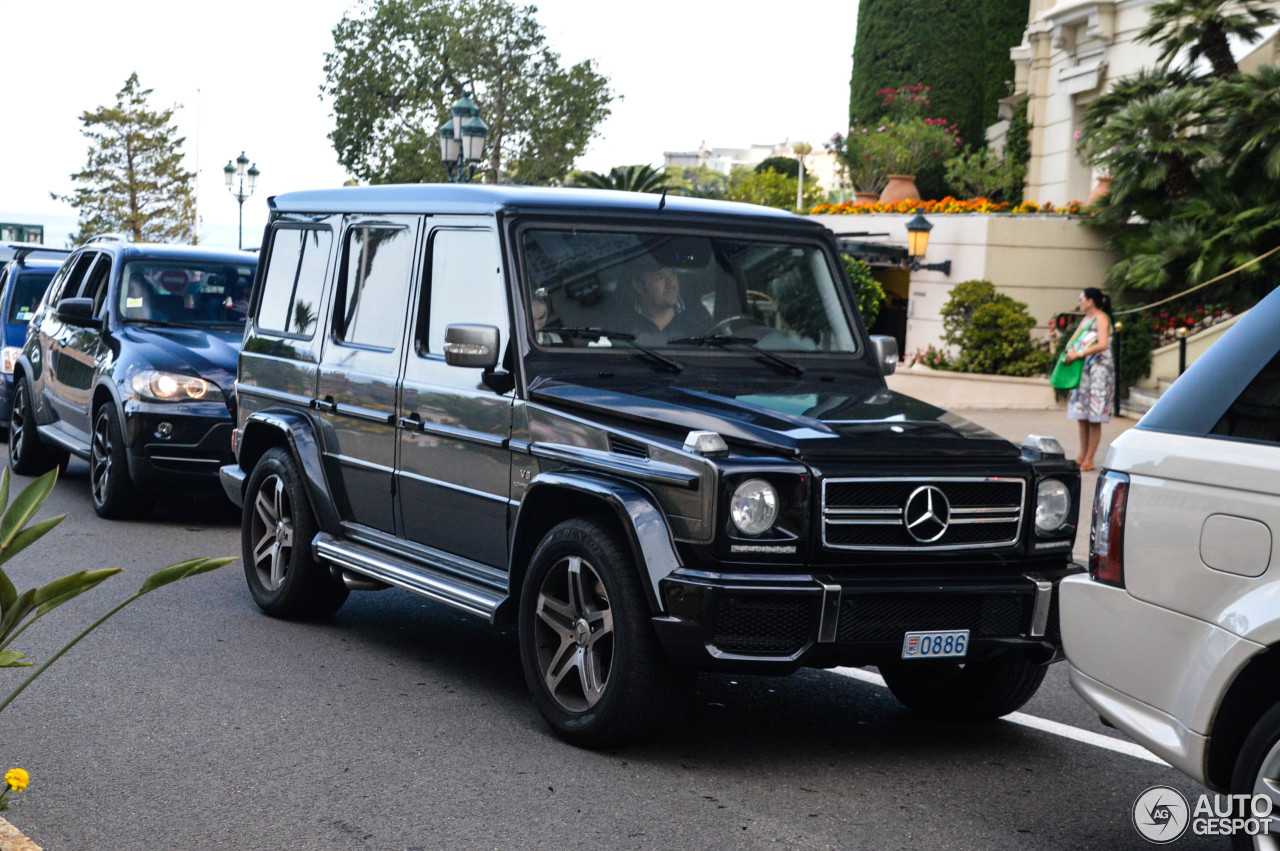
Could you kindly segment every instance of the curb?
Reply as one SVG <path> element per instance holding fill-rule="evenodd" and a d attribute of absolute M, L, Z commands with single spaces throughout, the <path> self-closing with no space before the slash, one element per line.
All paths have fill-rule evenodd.
<path fill-rule="evenodd" d="M 4 818 L 0 817 L 0 851 L 42 851 L 41 847 L 35 844 Z"/>

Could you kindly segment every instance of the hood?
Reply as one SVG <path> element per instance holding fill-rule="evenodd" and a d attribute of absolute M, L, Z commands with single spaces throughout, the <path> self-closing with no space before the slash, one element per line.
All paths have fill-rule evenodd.
<path fill-rule="evenodd" d="M 947 411 L 893 391 L 874 381 L 852 378 L 839 390 L 831 383 L 794 383 L 764 382 L 747 386 L 688 383 L 637 385 L 623 391 L 550 381 L 532 387 L 531 397 L 547 405 L 590 410 L 597 415 L 634 421 L 657 429 L 705 430 L 719 432 L 728 442 L 779 450 L 804 457 L 884 456 L 907 457 L 955 455 L 967 458 L 1018 458 L 1019 448 L 984 428 Z"/>
<path fill-rule="evenodd" d="M 240 330 L 218 329 L 171 328 L 152 326 L 124 325 L 116 336 L 130 344 L 132 358 L 156 369 L 195 374 L 212 381 L 230 393 L 236 374 L 238 358 L 244 334 Z"/>

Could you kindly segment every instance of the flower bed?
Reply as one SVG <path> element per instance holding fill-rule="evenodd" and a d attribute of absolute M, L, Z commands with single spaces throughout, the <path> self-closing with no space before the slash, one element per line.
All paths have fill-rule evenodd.
<path fill-rule="evenodd" d="M 821 204 L 809 210 L 811 214 L 848 215 L 925 213 L 932 214 L 993 213 L 1030 214 L 1093 215 L 1081 201 L 1071 201 L 1060 206 L 1048 201 L 1043 204 L 1027 201 L 1014 205 L 1003 202 L 995 202 L 983 197 L 963 200 L 948 196 L 938 200 L 911 200 L 894 203 L 883 203 L 879 202 L 863 203 L 848 201 L 837 204 Z"/>

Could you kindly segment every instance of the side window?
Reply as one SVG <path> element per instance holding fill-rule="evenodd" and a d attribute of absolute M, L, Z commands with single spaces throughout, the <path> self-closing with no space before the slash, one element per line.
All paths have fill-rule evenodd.
<path fill-rule="evenodd" d="M 421 352 L 443 353 L 446 326 L 450 324 L 465 323 L 497 326 L 504 342 L 510 330 L 507 299 L 500 267 L 498 246 L 494 233 L 487 230 L 438 230 L 433 235 L 430 254 L 430 297 L 422 301 L 429 306 L 425 317 L 420 317 L 418 346 Z M 424 341 L 421 330 L 425 325 L 427 334 Z"/>
<path fill-rule="evenodd" d="M 90 251 L 81 254 L 74 262 L 69 272 L 59 281 L 55 281 L 47 296 L 47 304 L 56 305 L 63 297 L 73 297 L 78 291 L 82 282 L 94 262 L 99 257 L 98 252 Z"/>
<path fill-rule="evenodd" d="M 1280 444 L 1280 353 L 1278 353 L 1254 378 L 1212 429 L 1211 434 L 1234 439 L 1257 441 Z"/>
<path fill-rule="evenodd" d="M 94 316 L 98 316 L 106 300 L 112 264 L 109 255 L 101 254 L 98 261 L 92 268 L 79 289 L 77 295 L 82 298 L 89 298 L 93 299 Z"/>
<path fill-rule="evenodd" d="M 257 316 L 257 326 L 265 331 L 309 339 L 314 336 L 333 234 L 326 228 L 280 228 L 274 231 Z"/>
<path fill-rule="evenodd" d="M 413 267 L 414 233 L 408 226 L 356 225 L 347 231 L 338 291 L 334 304 L 333 331 L 335 338 L 345 343 L 385 349 L 396 349 L 400 340 L 398 330 L 402 329 Z"/>

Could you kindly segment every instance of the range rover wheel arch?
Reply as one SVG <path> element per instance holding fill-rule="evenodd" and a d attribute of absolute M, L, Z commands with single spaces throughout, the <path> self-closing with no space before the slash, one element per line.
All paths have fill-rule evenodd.
<path fill-rule="evenodd" d="M 265 410 L 251 414 L 245 423 L 240 444 L 238 460 L 247 480 L 260 458 L 274 447 L 285 447 L 296 461 L 319 527 L 323 531 L 336 535 L 340 530 L 340 520 L 324 476 L 320 445 L 314 430 L 314 424 L 307 415 L 294 411 Z"/>
<path fill-rule="evenodd" d="M 658 582 L 680 566 L 665 517 L 649 495 L 632 484 L 584 474 L 555 472 L 540 474 L 534 478 L 522 502 L 516 520 L 512 546 L 510 583 L 511 599 L 517 599 L 532 555 L 545 534 L 562 521 L 576 517 L 605 517 L 621 528 L 641 573 L 641 582 L 651 609 L 656 613 L 662 610 L 658 594 Z"/>
<path fill-rule="evenodd" d="M 1204 770 L 1207 786 L 1218 791 L 1229 789 L 1238 753 L 1246 738 L 1261 717 L 1280 702 L 1280 646 L 1272 646 L 1251 658 L 1234 679 L 1221 699 L 1210 726 Z"/>

